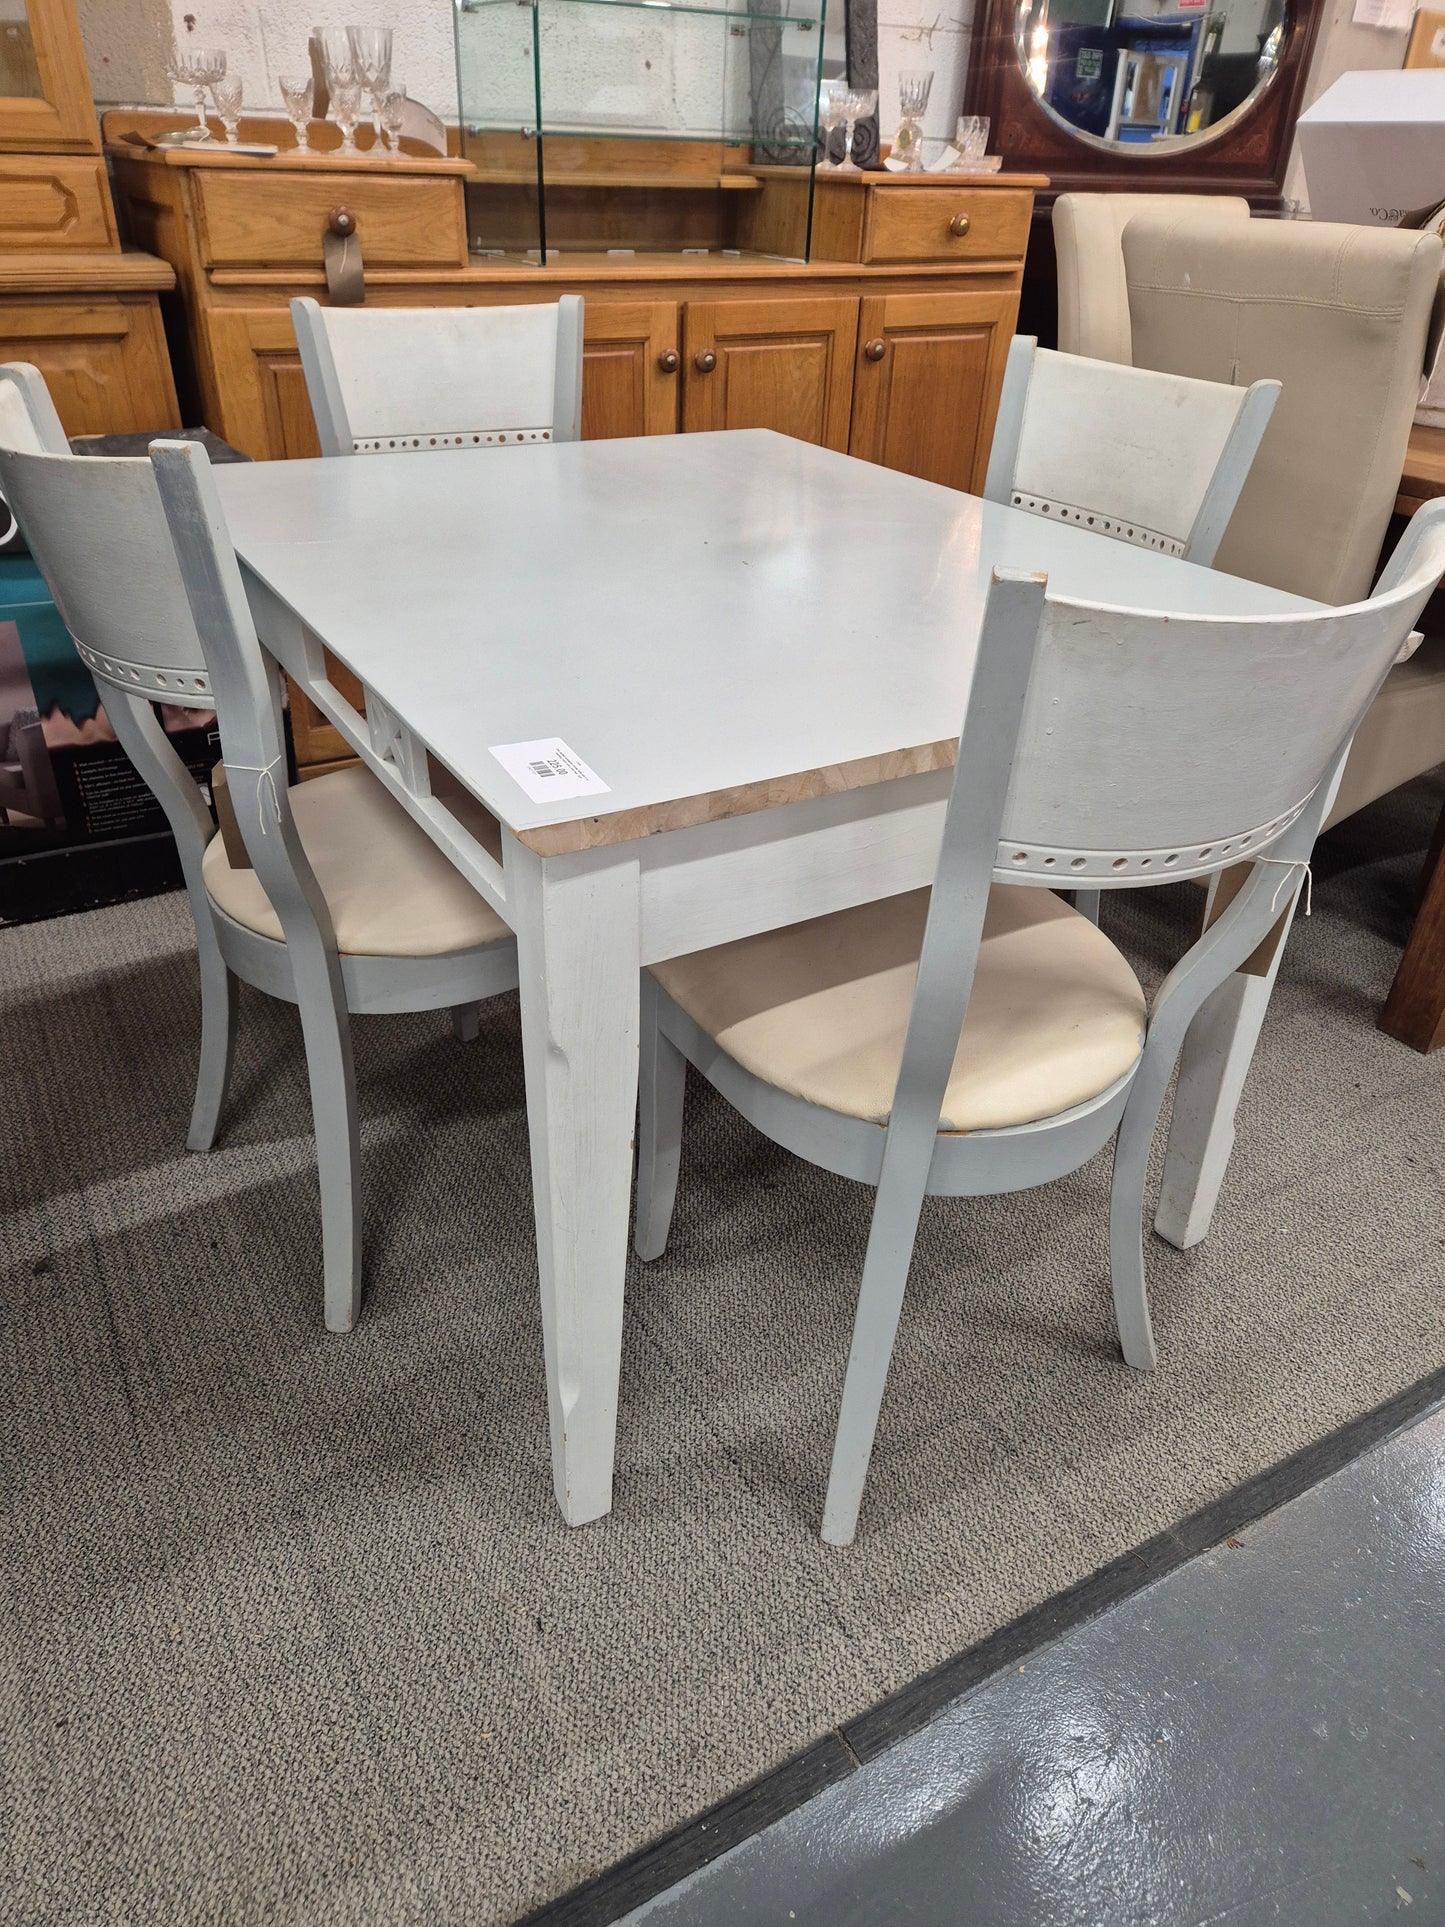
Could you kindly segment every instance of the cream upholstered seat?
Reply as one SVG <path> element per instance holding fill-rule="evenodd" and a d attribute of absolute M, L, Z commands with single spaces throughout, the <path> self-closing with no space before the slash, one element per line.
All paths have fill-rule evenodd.
<path fill-rule="evenodd" d="M 438 956 L 508 939 L 512 933 L 463 875 L 366 769 L 358 765 L 325 775 L 290 789 L 291 809 L 302 844 L 329 909 L 339 954 L 361 956 Z M 254 869 L 232 867 L 220 834 L 206 848 L 201 870 L 210 899 L 227 917 L 264 937 L 284 943 L 283 927 Z"/>
<path fill-rule="evenodd" d="M 1171 211 L 1247 221 L 1250 212 L 1247 200 L 1226 195 L 1062 194 L 1054 204 L 1052 221 L 1057 267 L 1058 299 L 1058 349 L 1063 352 L 1126 365 L 1134 363 L 1129 301 L 1121 242 L 1124 229 L 1136 215 L 1166 207 Z"/>
<path fill-rule="evenodd" d="M 930 892 L 922 889 L 655 965 L 651 972 L 676 1005 L 742 1068 L 810 1104 L 866 1121 L 887 1123 L 898 1079 Z M 1146 1021 L 1145 996 L 1128 962 L 1092 923 L 1050 892 L 995 887 L 990 895 L 970 1000 L 938 1127 L 947 1133 L 999 1129 L 1058 1115 L 1099 1095 L 1131 1070 L 1142 1051 Z"/>

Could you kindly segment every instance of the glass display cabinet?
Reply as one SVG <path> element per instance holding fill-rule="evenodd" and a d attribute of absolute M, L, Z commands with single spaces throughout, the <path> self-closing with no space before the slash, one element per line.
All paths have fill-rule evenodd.
<path fill-rule="evenodd" d="M 825 0 L 752 0 L 733 5 L 695 0 L 455 0 L 462 152 L 477 170 L 466 191 L 469 246 L 474 259 L 526 258 L 542 265 L 634 254 L 773 258 L 806 263 L 809 257 Z"/>

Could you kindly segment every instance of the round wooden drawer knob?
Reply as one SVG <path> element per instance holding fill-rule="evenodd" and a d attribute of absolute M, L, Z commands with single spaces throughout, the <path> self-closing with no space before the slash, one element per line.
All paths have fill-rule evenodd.
<path fill-rule="evenodd" d="M 357 224 L 355 215 L 346 207 L 339 206 L 330 210 L 327 220 L 328 231 L 344 239 L 355 233 Z"/>
<path fill-rule="evenodd" d="M 875 363 L 882 360 L 886 352 L 886 345 L 883 339 L 873 339 L 866 343 L 864 353 L 867 360 Z"/>
<path fill-rule="evenodd" d="M 969 233 L 971 224 L 969 213 L 961 212 L 952 217 L 949 223 L 949 233 L 957 238 L 963 238 Z"/>
<path fill-rule="evenodd" d="M 668 350 L 661 353 L 658 357 L 658 364 L 661 371 L 665 374 L 674 374 L 679 368 L 679 357 L 677 352 L 673 350 Z"/>
<path fill-rule="evenodd" d="M 712 372 L 716 368 L 717 358 L 715 352 L 711 350 L 706 350 L 698 353 L 694 358 L 694 365 L 698 372 L 704 374 Z"/>

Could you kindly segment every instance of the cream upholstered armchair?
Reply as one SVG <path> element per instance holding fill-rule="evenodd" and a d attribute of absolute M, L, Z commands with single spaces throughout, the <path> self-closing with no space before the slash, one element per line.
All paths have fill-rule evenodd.
<path fill-rule="evenodd" d="M 1123 228 L 1138 214 L 1158 210 L 1163 203 L 1169 210 L 1241 220 L 1249 217 L 1249 204 L 1243 198 L 1197 195 L 1119 194 L 1065 194 L 1057 198 L 1052 212 L 1058 287 L 1058 349 L 1063 352 L 1126 365 L 1134 361 L 1129 304 L 1122 247 Z"/>
<path fill-rule="evenodd" d="M 1393 508 L 1423 371 L 1441 271 L 1442 248 L 1434 235 L 1319 223 L 1246 222 L 1161 201 L 1122 226 L 1121 247 L 1129 301 L 1131 352 L 1137 365 L 1222 382 L 1280 378 L 1282 395 L 1215 561 L 1217 567 L 1338 605 L 1367 595 Z M 1174 1119 L 1156 1228 L 1183 1247 L 1205 1236 L 1232 1146 L 1234 1114 L 1268 1000 L 1282 945 L 1257 974 L 1238 973 L 1217 992 L 1197 1021 L 1186 1052 L 1206 1099 Z M 1333 823 L 1445 759 L 1445 639 L 1433 638 L 1393 671 L 1361 724 L 1328 821 Z"/>

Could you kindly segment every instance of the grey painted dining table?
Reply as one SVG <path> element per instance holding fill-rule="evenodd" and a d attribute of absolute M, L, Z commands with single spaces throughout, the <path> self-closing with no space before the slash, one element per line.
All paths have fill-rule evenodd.
<path fill-rule="evenodd" d="M 555 1496 L 567 1522 L 581 1525 L 611 1508 L 639 1054 L 639 971 L 648 963 L 924 885 L 932 875 L 984 597 L 994 567 L 1044 571 L 1057 594 L 1154 610 L 1249 616 L 1312 606 L 1295 597 L 761 430 L 668 437 L 224 467 L 215 474 L 262 642 L 368 765 L 515 931 Z M 323 646 L 356 675 L 366 692 L 364 715 L 330 681 Z"/>

